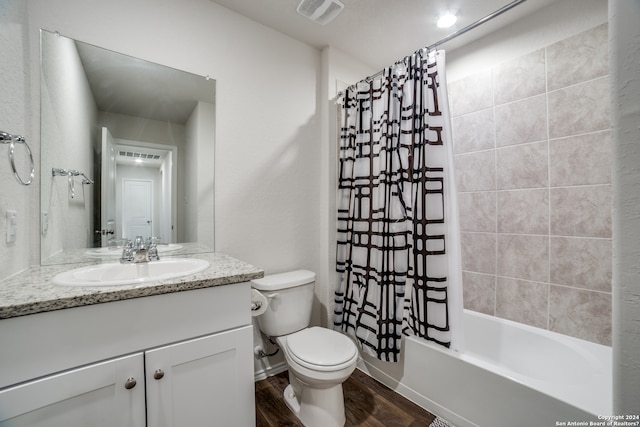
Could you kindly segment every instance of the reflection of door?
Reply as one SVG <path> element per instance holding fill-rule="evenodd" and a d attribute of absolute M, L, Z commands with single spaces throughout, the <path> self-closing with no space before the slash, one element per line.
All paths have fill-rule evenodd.
<path fill-rule="evenodd" d="M 146 238 L 152 236 L 152 207 L 153 199 L 152 192 L 153 186 L 151 180 L 129 179 L 123 179 L 122 209 L 123 217 L 123 222 L 126 238 L 131 239 L 135 238 L 135 236 L 140 235 Z"/>
<path fill-rule="evenodd" d="M 116 216 L 116 146 L 113 138 L 107 127 L 102 127 L 102 134 L 101 174 L 100 202 L 101 229 L 95 231 L 101 234 L 101 246 L 106 247 L 110 238 L 114 237 Z"/>

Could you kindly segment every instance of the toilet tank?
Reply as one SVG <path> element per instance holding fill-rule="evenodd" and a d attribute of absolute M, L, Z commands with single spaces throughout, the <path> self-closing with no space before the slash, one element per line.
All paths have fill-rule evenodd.
<path fill-rule="evenodd" d="M 256 317 L 261 331 L 268 336 L 275 337 L 286 335 L 308 327 L 310 323 L 311 313 L 314 293 L 315 273 L 307 270 L 298 270 L 290 272 L 271 275 L 251 281 L 252 287 L 267 297 L 269 303 L 266 312 Z"/>

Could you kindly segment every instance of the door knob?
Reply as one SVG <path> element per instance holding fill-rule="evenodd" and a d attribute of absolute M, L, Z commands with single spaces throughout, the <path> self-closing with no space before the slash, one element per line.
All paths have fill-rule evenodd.
<path fill-rule="evenodd" d="M 107 230 L 103 229 L 101 230 L 95 230 L 95 234 L 104 235 L 110 235 L 115 233 L 115 231 L 113 230 Z"/>
<path fill-rule="evenodd" d="M 157 369 L 154 373 L 153 375 L 154 379 L 159 380 L 164 377 L 164 373 L 161 369 Z"/>
<path fill-rule="evenodd" d="M 125 386 L 125 389 L 129 390 L 135 387 L 137 383 L 135 379 L 133 378 L 128 378 L 125 383 L 124 388 Z"/>

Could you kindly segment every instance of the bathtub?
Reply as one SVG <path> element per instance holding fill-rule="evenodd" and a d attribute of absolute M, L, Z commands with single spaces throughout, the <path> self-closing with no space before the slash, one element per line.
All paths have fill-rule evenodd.
<path fill-rule="evenodd" d="M 464 353 L 455 352 L 414 337 L 404 339 L 403 360 L 398 364 L 389 364 L 364 356 L 360 368 L 393 389 L 421 406 L 461 427 L 469 426 L 490 427 L 538 427 L 564 425 L 582 421 L 601 421 L 597 416 L 612 415 L 612 399 L 611 348 L 510 321 L 465 310 L 464 315 Z"/>

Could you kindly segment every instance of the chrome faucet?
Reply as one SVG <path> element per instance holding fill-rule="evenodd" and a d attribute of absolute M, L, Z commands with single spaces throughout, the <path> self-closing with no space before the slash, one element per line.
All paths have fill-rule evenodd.
<path fill-rule="evenodd" d="M 122 255 L 120 259 L 120 263 L 144 263 L 159 260 L 157 245 L 157 243 L 151 239 L 149 239 L 150 244 L 146 245 L 143 236 L 137 235 L 133 242 L 127 240 L 124 245 Z"/>

